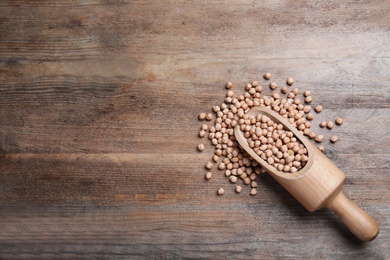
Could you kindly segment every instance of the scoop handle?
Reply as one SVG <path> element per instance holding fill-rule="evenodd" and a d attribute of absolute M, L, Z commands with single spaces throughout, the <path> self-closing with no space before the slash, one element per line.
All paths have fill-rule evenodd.
<path fill-rule="evenodd" d="M 350 230 L 353 234 L 357 236 L 360 240 L 365 241 L 370 241 L 374 240 L 377 236 L 379 232 L 378 224 L 376 222 L 367 212 L 360 208 L 352 202 L 340 191 L 336 196 L 327 206 L 330 209 L 336 213 L 341 220 Z"/>

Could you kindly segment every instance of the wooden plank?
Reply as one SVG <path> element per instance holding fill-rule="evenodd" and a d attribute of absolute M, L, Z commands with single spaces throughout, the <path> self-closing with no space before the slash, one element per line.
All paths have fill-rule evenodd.
<path fill-rule="evenodd" d="M 245 259 L 389 259 L 390 221 L 389 145 L 390 105 L 389 78 L 390 1 L 359 1 L 319 2 L 297 1 L 165 1 L 114 1 L 104 0 L 70 1 L 63 0 L 45 1 L 2 0 L 0 7 L 0 258 L 9 259 L 180 259 L 184 258 Z M 207 112 L 225 97 L 225 81 L 232 81 L 234 93 L 241 93 L 246 83 L 255 79 L 266 85 L 261 75 L 269 70 L 280 87 L 290 75 L 295 79 L 294 86 L 312 91 L 314 100 L 312 105 L 321 104 L 325 110 L 316 116 L 312 126 L 316 133 L 325 133 L 326 141 L 333 133 L 339 136 L 337 144 L 324 143 L 327 156 L 346 173 L 347 179 L 343 189 L 346 195 L 374 216 L 382 230 L 379 237 L 369 244 L 360 243 L 327 209 L 310 214 L 267 174 L 258 178 L 258 196 L 250 196 L 248 186 L 239 194 L 234 193 L 234 186 L 216 169 L 210 182 L 204 179 L 204 165 L 213 152 L 207 140 L 201 140 L 196 136 L 201 123 L 196 118 L 200 111 Z M 341 115 L 346 123 L 330 131 L 318 128 L 318 123 L 323 120 L 332 120 Z M 195 148 L 200 141 L 206 143 L 206 150 L 200 154 Z M 225 188 L 225 196 L 218 197 L 215 191 L 220 187 Z M 265 86 L 264 94 L 270 95 L 270 90 Z"/>

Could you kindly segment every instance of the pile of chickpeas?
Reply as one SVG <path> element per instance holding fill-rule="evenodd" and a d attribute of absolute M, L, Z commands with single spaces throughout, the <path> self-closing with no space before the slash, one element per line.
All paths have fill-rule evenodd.
<path fill-rule="evenodd" d="M 246 138 L 250 147 L 265 161 L 276 169 L 287 174 L 296 172 L 302 169 L 308 160 L 307 148 L 294 136 L 292 132 L 284 129 L 282 125 L 275 122 L 265 115 L 251 116 L 247 114 L 253 107 L 266 107 L 278 113 L 303 134 L 319 143 L 323 142 L 325 136 L 316 134 L 309 129 L 314 116 L 310 104 L 313 100 L 310 91 L 303 91 L 303 103 L 298 96 L 299 92 L 298 88 L 291 88 L 294 82 L 293 78 L 288 78 L 285 85 L 280 90 L 281 94 L 275 91 L 277 84 L 271 81 L 267 84 L 273 92 L 272 96 L 262 95 L 264 86 L 260 85 L 258 81 L 253 81 L 245 86 L 244 94 L 235 95 L 231 89 L 233 85 L 230 81 L 225 86 L 227 90 L 225 100 L 221 105 L 212 107 L 214 114 L 201 112 L 198 116 L 199 120 L 212 122 L 212 125 L 202 124 L 199 134 L 199 138 L 207 138 L 215 148 L 214 153 L 210 161 L 206 162 L 205 167 L 207 171 L 205 175 L 206 180 L 212 179 L 212 170 L 214 166 L 224 173 L 231 183 L 235 184 L 234 192 L 241 193 L 243 189 L 242 185 L 250 185 L 250 195 L 257 195 L 257 176 L 265 171 L 259 166 L 257 162 L 240 147 L 234 136 L 234 127 L 238 125 Z M 332 121 L 322 121 L 319 126 L 325 128 L 332 129 L 334 125 Z M 266 81 L 271 80 L 271 74 L 267 72 L 263 76 Z M 201 152 L 206 148 L 202 142 L 196 148 Z M 313 110 L 317 113 L 322 112 L 322 106 L 318 105 Z M 335 120 L 336 125 L 341 125 L 343 121 L 342 117 Z M 223 188 L 219 188 L 216 193 L 221 196 L 225 192 Z M 333 143 L 337 141 L 337 136 L 332 136 L 329 140 Z M 324 152 L 324 147 L 319 145 L 318 149 Z"/>

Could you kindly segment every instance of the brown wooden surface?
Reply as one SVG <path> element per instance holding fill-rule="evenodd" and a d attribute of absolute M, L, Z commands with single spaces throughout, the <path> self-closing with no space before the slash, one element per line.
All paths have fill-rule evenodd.
<path fill-rule="evenodd" d="M 390 1 L 120 1 L 100 0 L 78 1 L 43 1 L 2 0 L 0 7 L 0 258 L 51 259 L 78 259 L 87 258 L 110 259 L 177 259 L 181 258 L 244 259 L 390 259 L 390 253 L 390 148 Z M 194 149 L 199 142 L 197 114 L 222 101 L 225 93 L 223 86 L 227 80 L 234 82 L 234 92 L 242 92 L 244 84 L 253 79 L 260 79 L 264 71 L 272 72 L 281 86 L 288 75 L 294 77 L 299 88 L 312 90 L 315 104 L 322 104 L 325 110 L 315 118 L 315 123 L 341 115 L 346 122 L 325 135 L 338 134 L 339 140 L 334 146 L 326 142 L 327 156 L 348 175 L 343 191 L 349 198 L 375 217 L 381 229 L 379 237 L 371 243 L 360 243 L 328 209 L 309 213 L 268 175 L 260 176 L 258 195 L 251 198 L 247 186 L 240 195 L 234 193 L 232 185 L 217 171 L 209 182 L 204 181 L 204 164 L 212 154 L 211 144 L 201 154 Z M 225 195 L 217 198 L 216 189 L 225 187 Z"/>

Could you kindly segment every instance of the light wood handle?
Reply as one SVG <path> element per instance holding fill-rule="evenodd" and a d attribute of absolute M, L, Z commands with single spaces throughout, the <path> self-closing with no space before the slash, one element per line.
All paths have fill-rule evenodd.
<path fill-rule="evenodd" d="M 330 209 L 336 213 L 342 221 L 350 230 L 353 234 L 363 241 L 371 241 L 375 239 L 379 233 L 379 229 L 376 221 L 363 210 L 357 206 L 352 202 L 340 191 L 336 197 L 326 206 Z"/>

